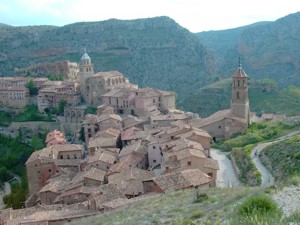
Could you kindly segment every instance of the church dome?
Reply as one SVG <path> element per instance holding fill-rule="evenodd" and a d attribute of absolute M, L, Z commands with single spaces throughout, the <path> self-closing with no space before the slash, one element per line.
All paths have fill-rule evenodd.
<path fill-rule="evenodd" d="M 87 53 L 86 52 L 82 55 L 81 60 L 82 61 L 87 60 L 91 60 Z"/>

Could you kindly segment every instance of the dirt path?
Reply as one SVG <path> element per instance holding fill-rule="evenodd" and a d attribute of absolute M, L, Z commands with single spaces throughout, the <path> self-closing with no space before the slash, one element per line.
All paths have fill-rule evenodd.
<path fill-rule="evenodd" d="M 266 187 L 266 186 L 270 186 L 274 184 L 274 178 L 270 173 L 262 164 L 259 159 L 259 155 L 262 150 L 268 146 L 274 143 L 288 139 L 300 133 L 300 131 L 294 131 L 275 140 L 271 142 L 262 143 L 257 145 L 256 147 L 252 149 L 251 156 L 253 162 L 260 173 L 262 177 L 262 181 L 261 186 Z"/>
<path fill-rule="evenodd" d="M 220 151 L 216 149 L 211 149 L 210 153 L 212 158 L 219 161 L 219 168 L 220 168 L 217 172 L 217 179 L 216 183 L 217 187 L 237 187 L 242 186 L 242 185 L 236 176 L 234 172 L 234 170 L 231 161 L 227 158 L 225 154 Z"/>

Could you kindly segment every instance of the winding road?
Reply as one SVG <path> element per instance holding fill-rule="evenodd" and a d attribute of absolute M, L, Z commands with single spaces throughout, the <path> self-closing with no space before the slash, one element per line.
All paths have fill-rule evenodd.
<path fill-rule="evenodd" d="M 238 187 L 242 186 L 235 173 L 231 162 L 226 156 L 224 153 L 216 149 L 211 149 L 210 154 L 213 159 L 218 160 L 219 164 L 219 170 L 217 171 L 217 175 L 216 186 L 219 187 Z"/>
<path fill-rule="evenodd" d="M 295 131 L 280 137 L 274 140 L 274 141 L 262 143 L 258 144 L 255 148 L 252 149 L 251 156 L 253 162 L 260 173 L 262 178 L 262 181 L 261 186 L 266 187 L 266 186 L 270 186 L 274 184 L 274 178 L 270 173 L 262 164 L 259 159 L 259 155 L 262 150 L 268 146 L 274 143 L 288 139 L 300 133 L 300 131 Z"/>
<path fill-rule="evenodd" d="M 219 162 L 219 171 L 218 169 L 217 174 L 216 187 L 241 187 L 242 185 L 235 173 L 231 162 L 226 156 L 226 154 L 216 149 L 211 149 L 211 157 Z M 288 134 L 278 138 L 273 141 L 258 144 L 255 148 L 252 149 L 251 156 L 253 162 L 260 173 L 262 177 L 262 181 L 261 186 L 265 187 L 270 186 L 274 184 L 274 177 L 270 173 L 262 164 L 259 159 L 259 155 L 262 150 L 268 146 L 276 142 L 285 140 L 290 138 L 296 135 L 300 134 L 300 131 L 295 131 Z"/>

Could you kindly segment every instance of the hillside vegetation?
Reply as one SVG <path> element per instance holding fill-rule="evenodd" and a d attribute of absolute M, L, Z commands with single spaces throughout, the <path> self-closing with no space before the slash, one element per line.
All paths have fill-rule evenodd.
<path fill-rule="evenodd" d="M 286 181 L 288 177 L 295 176 L 300 176 L 300 136 L 293 137 L 294 138 L 277 143 L 272 144 L 263 150 L 260 155 L 260 159 L 265 166 L 278 181 Z"/>
<path fill-rule="evenodd" d="M 253 78 L 260 79 L 269 77 L 279 82 L 281 87 L 286 87 L 292 84 L 299 86 L 300 84 L 299 68 L 300 48 L 300 12 L 288 15 L 273 22 L 262 22 L 234 29 L 211 32 L 204 32 L 196 34 L 203 44 L 209 48 L 215 53 L 217 64 L 217 69 L 221 77 L 228 77 L 236 67 L 239 55 L 240 56 L 246 72 Z"/>
<path fill-rule="evenodd" d="M 251 111 L 255 112 L 259 115 L 264 112 L 265 113 L 286 114 L 288 116 L 294 116 L 299 115 L 300 109 L 300 88 L 296 86 L 292 85 L 285 88 L 280 88 L 278 84 L 274 79 L 266 79 L 254 80 L 249 80 L 249 98 Z M 232 80 L 228 78 L 229 79 L 223 79 L 214 83 L 201 88 L 191 94 L 186 98 L 178 103 L 178 107 L 190 111 L 198 113 L 203 117 L 208 116 L 217 111 L 223 109 L 230 108 L 231 96 L 231 84 Z"/>

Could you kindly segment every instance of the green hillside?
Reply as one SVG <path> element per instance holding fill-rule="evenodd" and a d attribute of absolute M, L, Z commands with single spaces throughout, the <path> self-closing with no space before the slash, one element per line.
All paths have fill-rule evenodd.
<path fill-rule="evenodd" d="M 286 88 L 279 88 L 277 82 L 271 79 L 264 79 L 260 80 L 249 80 L 249 98 L 251 111 L 255 112 L 259 114 L 263 113 L 268 113 L 285 114 L 289 116 L 299 115 L 300 109 L 300 88 L 294 86 L 290 86 Z M 231 79 L 224 79 L 202 88 L 190 95 L 189 97 L 178 103 L 179 107 L 190 111 L 199 113 L 202 117 L 208 116 L 219 110 L 229 108 L 231 99 Z"/>
<path fill-rule="evenodd" d="M 263 151 L 260 156 L 262 162 L 275 178 L 277 180 L 282 181 L 286 181 L 287 177 L 296 176 L 300 176 L 300 137 L 298 136 L 288 140 L 277 143 L 272 144 L 274 145 L 269 146 L 265 149 Z"/>

